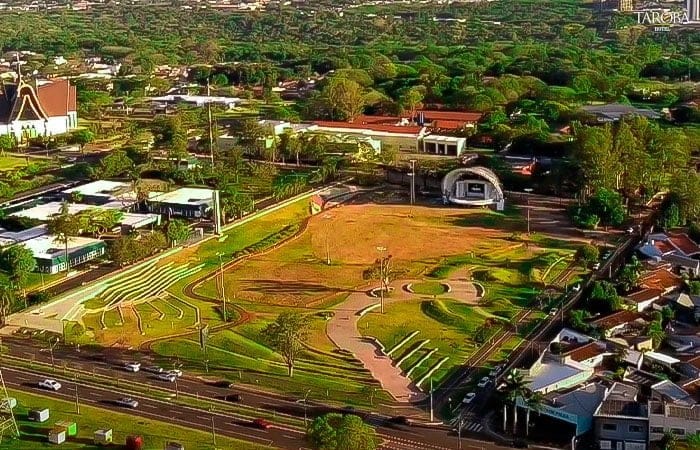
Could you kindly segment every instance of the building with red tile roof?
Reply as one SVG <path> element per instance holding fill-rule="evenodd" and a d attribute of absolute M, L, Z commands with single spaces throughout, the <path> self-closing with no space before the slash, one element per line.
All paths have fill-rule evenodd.
<path fill-rule="evenodd" d="M 622 331 L 631 326 L 635 322 L 642 318 L 641 314 L 635 311 L 621 310 L 589 322 L 590 325 L 600 330 L 607 337 L 611 337 L 616 333 Z"/>
<path fill-rule="evenodd" d="M 77 127 L 77 98 L 76 89 L 67 79 L 37 80 L 23 80 L 20 76 L 18 82 L 11 84 L 0 84 L 0 135 L 11 134 L 20 142 L 39 136 L 50 136 L 65 133 Z"/>
<path fill-rule="evenodd" d="M 683 278 L 675 274 L 667 267 L 661 267 L 644 274 L 640 277 L 638 282 L 640 286 L 644 288 L 659 289 L 663 290 L 664 295 L 679 289 L 684 286 Z"/>
<path fill-rule="evenodd" d="M 625 298 L 627 302 L 633 304 L 638 312 L 641 312 L 650 307 L 655 301 L 660 299 L 666 292 L 662 289 L 657 287 L 655 288 L 642 288 L 627 295 Z"/>

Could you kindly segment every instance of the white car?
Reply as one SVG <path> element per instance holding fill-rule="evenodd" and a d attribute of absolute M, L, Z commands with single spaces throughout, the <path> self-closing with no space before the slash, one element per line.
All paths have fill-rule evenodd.
<path fill-rule="evenodd" d="M 558 314 L 559 310 L 558 308 L 551 308 L 549 312 L 549 316 L 556 316 Z"/>
<path fill-rule="evenodd" d="M 177 377 L 175 374 L 171 373 L 161 373 L 157 375 L 157 378 L 162 381 L 174 382 L 175 381 Z"/>
<path fill-rule="evenodd" d="M 141 367 L 141 363 L 135 362 L 131 363 L 129 363 L 124 366 L 125 370 L 131 372 L 137 372 L 139 371 Z"/>
<path fill-rule="evenodd" d="M 479 382 L 477 385 L 479 388 L 483 388 L 487 386 L 490 382 L 491 380 L 487 377 L 483 377 Z"/>
<path fill-rule="evenodd" d="M 573 286 L 572 290 L 575 292 L 581 291 L 580 290 L 581 286 L 579 285 L 581 284 L 577 284 Z"/>
<path fill-rule="evenodd" d="M 119 406 L 131 408 L 135 408 L 138 407 L 139 402 L 129 397 L 123 397 L 116 400 L 115 399 L 115 403 Z"/>
<path fill-rule="evenodd" d="M 462 401 L 463 404 L 469 404 L 475 399 L 476 395 L 474 392 L 469 392 L 464 398 Z"/>
<path fill-rule="evenodd" d="M 183 372 L 179 369 L 174 369 L 169 371 L 168 372 L 168 373 L 173 375 L 177 377 L 181 377 L 183 374 Z"/>
<path fill-rule="evenodd" d="M 52 379 L 46 379 L 44 380 L 39 382 L 38 385 L 41 388 L 50 390 L 57 391 L 61 388 L 61 384 L 58 382 Z"/>
<path fill-rule="evenodd" d="M 600 262 L 597 262 L 593 264 L 592 267 L 593 270 L 599 270 L 601 266 Z"/>

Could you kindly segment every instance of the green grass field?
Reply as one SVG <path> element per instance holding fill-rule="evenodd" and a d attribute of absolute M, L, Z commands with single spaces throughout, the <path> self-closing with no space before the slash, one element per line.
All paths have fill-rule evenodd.
<path fill-rule="evenodd" d="M 251 450 L 266 448 L 261 446 L 217 435 L 217 446 L 212 445 L 211 434 L 167 423 L 83 405 L 80 408 L 80 414 L 76 416 L 74 403 L 16 391 L 9 391 L 10 395 L 18 400 L 18 405 L 14 410 L 21 434 L 19 439 L 3 439 L 0 449 L 25 450 L 33 450 L 43 448 L 63 448 L 73 450 L 86 450 L 105 448 L 92 444 L 94 430 L 110 427 L 113 431 L 114 444 L 123 445 L 128 435 L 139 435 L 143 437 L 146 449 L 163 449 L 167 442 L 175 441 L 184 445 L 186 449 L 209 450 L 216 448 Z M 77 425 L 79 436 L 68 438 L 66 443 L 58 447 L 48 442 L 46 432 L 55 423 L 62 420 L 74 421 Z M 50 408 L 50 418 L 47 422 L 39 424 L 26 420 L 27 410 L 35 407 Z"/>
<path fill-rule="evenodd" d="M 6 155 L 0 157 L 0 171 L 12 169 L 19 167 L 23 167 L 26 166 L 26 162 L 25 158 L 18 157 Z"/>

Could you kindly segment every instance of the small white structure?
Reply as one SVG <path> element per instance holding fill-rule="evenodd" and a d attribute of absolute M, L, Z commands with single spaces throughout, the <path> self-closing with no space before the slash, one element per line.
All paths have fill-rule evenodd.
<path fill-rule="evenodd" d="M 214 190 L 203 188 L 181 188 L 170 192 L 153 192 L 149 194 L 148 206 L 151 212 L 166 215 L 167 217 L 176 216 L 180 216 L 194 218 L 203 218 L 212 207 L 214 203 Z"/>
<path fill-rule="evenodd" d="M 50 429 L 48 436 L 48 440 L 50 443 L 57 444 L 61 444 L 65 442 L 66 438 L 66 430 L 64 429 L 52 429 L 51 431 Z"/>
<path fill-rule="evenodd" d="M 81 197 L 81 202 L 95 204 L 103 204 L 115 201 L 132 202 L 136 202 L 136 194 L 133 190 L 131 183 L 117 181 L 103 180 L 99 180 L 78 186 L 62 191 L 62 198 L 70 201 L 75 194 Z"/>
<path fill-rule="evenodd" d="M 94 443 L 100 445 L 109 444 L 113 442 L 113 434 L 112 429 L 99 429 L 94 432 Z"/>
<path fill-rule="evenodd" d="M 462 137 L 435 135 L 428 135 L 422 138 L 421 151 L 424 153 L 439 155 L 460 156 L 466 150 L 466 138 Z"/>
<path fill-rule="evenodd" d="M 236 97 L 214 96 L 206 96 L 178 94 L 170 94 L 165 96 L 155 97 L 150 97 L 148 100 L 153 103 L 160 104 L 169 104 L 186 103 L 200 107 L 209 104 L 218 104 L 230 109 L 234 108 L 242 99 Z"/>

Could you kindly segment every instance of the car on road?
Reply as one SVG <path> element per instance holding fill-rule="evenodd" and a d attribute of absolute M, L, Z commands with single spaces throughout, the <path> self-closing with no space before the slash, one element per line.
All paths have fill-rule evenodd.
<path fill-rule="evenodd" d="M 142 369 L 143 370 L 150 373 L 159 374 L 164 372 L 164 370 L 162 367 L 158 366 L 147 366 Z"/>
<path fill-rule="evenodd" d="M 559 309 L 557 308 L 551 308 L 549 311 L 549 316 L 555 316 L 559 313 Z"/>
<path fill-rule="evenodd" d="M 405 416 L 394 416 L 389 419 L 389 422 L 393 424 L 400 425 L 410 425 L 410 420 Z"/>
<path fill-rule="evenodd" d="M 242 400 L 242 396 L 239 394 L 228 394 L 223 397 L 223 400 L 231 402 L 241 402 Z"/>
<path fill-rule="evenodd" d="M 574 291 L 575 292 L 579 292 L 581 288 L 580 284 L 578 283 L 576 284 L 572 287 L 573 292 Z"/>
<path fill-rule="evenodd" d="M 133 363 L 127 363 L 124 367 L 125 370 L 131 372 L 137 372 L 139 371 L 141 367 L 141 363 L 135 362 L 131 362 Z"/>
<path fill-rule="evenodd" d="M 484 377 L 478 382 L 477 386 L 480 388 L 482 388 L 487 387 L 491 380 L 488 377 Z"/>
<path fill-rule="evenodd" d="M 171 373 L 160 373 L 157 375 L 157 379 L 162 381 L 173 382 L 177 379 L 177 376 Z"/>
<path fill-rule="evenodd" d="M 631 235 L 635 233 L 635 228 L 633 227 L 628 227 L 626 230 L 627 234 Z"/>
<path fill-rule="evenodd" d="M 254 419 L 251 423 L 252 426 L 256 428 L 266 430 L 272 427 L 271 423 L 266 420 L 261 418 L 256 418 L 258 419 Z"/>
<path fill-rule="evenodd" d="M 597 262 L 593 264 L 592 267 L 593 270 L 599 270 L 601 266 L 600 262 Z"/>
<path fill-rule="evenodd" d="M 182 370 L 178 369 L 173 369 L 168 371 L 168 373 L 175 375 L 177 377 L 182 377 L 183 373 Z"/>
<path fill-rule="evenodd" d="M 139 403 L 138 402 L 138 401 L 130 397 L 122 397 L 115 400 L 115 404 L 119 406 L 131 408 L 137 408 Z"/>
<path fill-rule="evenodd" d="M 57 391 L 61 388 L 61 384 L 55 380 L 51 379 L 46 379 L 39 382 L 38 385 L 40 388 L 45 389 L 56 391 Z"/>
<path fill-rule="evenodd" d="M 209 382 L 208 384 L 215 387 L 224 388 L 230 388 L 234 387 L 234 384 L 227 380 L 216 380 L 218 381 Z"/>
<path fill-rule="evenodd" d="M 476 393 L 472 392 L 468 392 L 462 401 L 463 404 L 470 404 L 475 398 L 476 397 Z"/>

